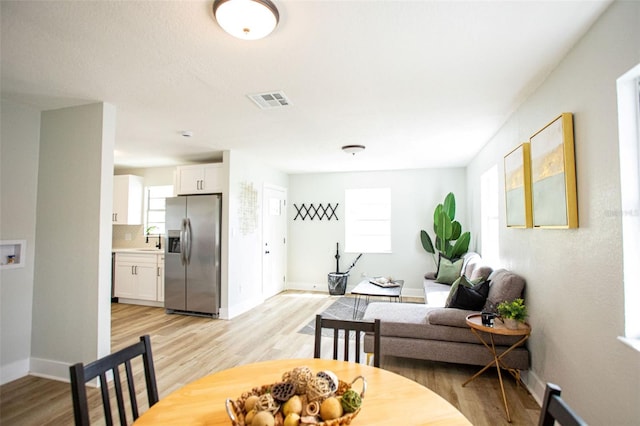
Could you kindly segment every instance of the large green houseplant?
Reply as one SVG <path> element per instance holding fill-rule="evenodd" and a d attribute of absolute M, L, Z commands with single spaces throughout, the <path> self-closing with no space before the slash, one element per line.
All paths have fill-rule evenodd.
<path fill-rule="evenodd" d="M 434 211 L 433 220 L 434 221 L 433 228 L 435 236 L 435 245 L 429 235 L 425 230 L 421 230 L 420 235 L 423 248 L 434 256 L 434 262 L 438 265 L 438 260 L 436 256 L 436 251 L 449 259 L 458 259 L 468 251 L 470 240 L 470 232 L 466 232 L 462 233 L 462 226 L 455 218 L 456 206 L 454 193 L 449 192 L 445 198 L 443 203 L 437 205 Z"/>

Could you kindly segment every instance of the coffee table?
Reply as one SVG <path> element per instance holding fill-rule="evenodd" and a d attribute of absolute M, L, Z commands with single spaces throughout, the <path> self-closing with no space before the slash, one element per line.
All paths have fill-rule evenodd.
<path fill-rule="evenodd" d="M 528 339 L 531 332 L 531 327 L 525 323 L 519 324 L 519 329 L 510 329 L 506 327 L 502 321 L 496 318 L 493 326 L 486 326 L 482 324 L 481 314 L 471 314 L 466 317 L 466 323 L 487 349 L 492 353 L 494 360 L 488 364 L 469 379 L 462 384 L 463 387 L 476 378 L 493 365 L 495 364 L 497 371 L 508 423 L 512 422 L 511 421 L 509 410 L 501 372 L 502 369 L 508 371 L 516 380 L 518 384 L 521 382 L 520 371 L 506 365 L 501 359 L 514 349 L 521 345 Z M 494 339 L 494 335 L 522 336 L 523 337 L 502 353 L 498 354 L 495 347 Z M 481 332 L 487 333 L 490 338 L 490 344 L 482 337 Z"/>
<path fill-rule="evenodd" d="M 401 294 L 404 280 L 394 280 L 400 285 L 395 287 L 384 287 L 371 283 L 368 278 L 362 281 L 355 287 L 351 290 L 351 294 L 355 295 L 353 317 L 353 319 L 356 319 L 358 313 L 365 310 L 364 309 L 368 305 L 370 297 L 388 297 L 390 302 L 391 301 L 401 302 Z M 360 309 L 362 304 L 362 310 Z"/>

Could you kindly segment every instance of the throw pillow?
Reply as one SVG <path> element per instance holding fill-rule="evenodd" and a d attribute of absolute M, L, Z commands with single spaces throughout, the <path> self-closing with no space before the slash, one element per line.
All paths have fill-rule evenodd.
<path fill-rule="evenodd" d="M 482 295 L 486 299 L 488 296 L 491 282 L 488 280 L 484 279 L 480 277 L 480 278 L 469 280 L 473 283 L 475 283 L 473 289 Z"/>
<path fill-rule="evenodd" d="M 507 270 L 502 269 L 496 271 L 490 276 L 491 280 L 491 287 L 484 306 L 483 311 L 496 313 L 498 304 L 503 301 L 511 301 L 522 296 L 526 284 L 524 278 L 514 273 Z"/>
<path fill-rule="evenodd" d="M 452 292 L 445 306 L 447 308 L 454 308 L 477 311 L 482 309 L 486 300 L 489 288 L 489 285 L 487 281 L 483 281 L 475 285 L 464 277 L 461 278 L 465 279 L 459 282 L 455 289 L 452 288 Z"/>
<path fill-rule="evenodd" d="M 453 282 L 449 293 L 445 303 L 445 307 L 449 307 L 450 303 L 457 291 L 459 286 L 463 285 L 461 286 L 473 287 L 473 284 L 469 282 L 465 276 L 461 276 Z"/>
<path fill-rule="evenodd" d="M 441 256 L 439 264 L 438 273 L 435 282 L 438 283 L 447 284 L 451 285 L 459 278 L 463 263 L 463 259 L 458 259 L 454 261 L 450 260 L 443 256 Z"/>

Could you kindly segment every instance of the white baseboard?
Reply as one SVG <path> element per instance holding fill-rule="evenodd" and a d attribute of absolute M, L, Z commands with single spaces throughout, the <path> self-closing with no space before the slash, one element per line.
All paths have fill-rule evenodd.
<path fill-rule="evenodd" d="M 25 359 L 19 360 L 6 365 L 3 365 L 0 369 L 0 386 L 10 382 L 25 376 L 29 373 L 29 359 L 27 358 Z"/>
<path fill-rule="evenodd" d="M 545 382 L 541 380 L 533 370 L 522 371 L 522 379 L 528 390 L 534 398 L 539 405 L 542 405 L 546 384 Z"/>
<path fill-rule="evenodd" d="M 302 291 L 319 292 L 324 291 L 328 293 L 328 287 L 327 283 L 320 284 L 316 283 L 306 282 L 292 282 L 288 281 L 285 286 L 285 290 L 293 290 Z"/>
<path fill-rule="evenodd" d="M 30 362 L 30 370 L 29 374 L 34 376 L 61 381 L 69 382 L 69 368 L 70 364 L 58 361 L 51 360 L 31 357 Z"/>

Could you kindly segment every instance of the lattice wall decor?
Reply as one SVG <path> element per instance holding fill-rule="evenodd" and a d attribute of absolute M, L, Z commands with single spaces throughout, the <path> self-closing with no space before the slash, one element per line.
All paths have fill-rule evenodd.
<path fill-rule="evenodd" d="M 307 217 L 311 220 L 317 219 L 322 221 L 323 219 L 330 220 L 335 217 L 335 220 L 339 220 L 336 213 L 336 210 L 340 204 L 336 203 L 333 207 L 331 203 L 327 203 L 325 207 L 322 203 L 321 203 L 316 206 L 312 203 L 308 205 L 304 203 L 299 206 L 295 204 L 292 204 L 296 210 L 296 214 L 294 220 L 300 218 L 304 221 Z"/>

